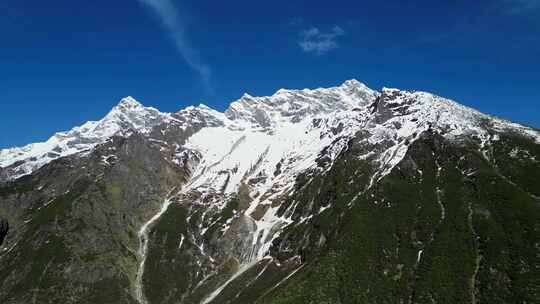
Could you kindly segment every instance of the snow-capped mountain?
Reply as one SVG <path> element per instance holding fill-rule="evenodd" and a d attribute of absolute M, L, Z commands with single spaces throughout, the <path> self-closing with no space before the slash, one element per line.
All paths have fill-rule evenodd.
<path fill-rule="evenodd" d="M 0 150 L 0 168 L 7 168 L 8 173 L 6 179 L 15 179 L 30 173 L 57 158 L 89 151 L 114 136 L 128 136 L 133 132 L 149 135 L 156 126 L 176 125 L 183 129 L 207 126 L 189 142 L 194 145 L 204 154 L 217 147 L 214 140 L 219 140 L 221 144 L 236 143 L 240 138 L 255 150 L 246 150 L 247 155 L 260 155 L 259 146 L 280 145 L 300 154 L 309 155 L 314 158 L 321 149 L 329 145 L 328 141 L 332 136 L 321 136 L 318 140 L 316 132 L 327 132 L 341 124 L 350 137 L 362 127 L 372 129 L 373 141 L 380 141 L 384 138 L 399 136 L 398 143 L 431 127 L 437 128 L 450 138 L 474 134 L 485 140 L 489 135 L 485 127 L 485 121 L 490 122 L 494 128 L 515 130 L 529 135 L 538 139 L 538 132 L 522 126 L 493 118 L 449 100 L 425 92 L 410 92 L 384 88 L 380 93 L 372 90 L 356 80 L 349 80 L 337 87 L 325 89 L 279 90 L 274 95 L 266 97 L 254 97 L 247 94 L 232 103 L 224 113 L 220 113 L 204 105 L 189 107 L 177 113 L 163 113 L 152 107 L 146 107 L 131 97 L 126 97 L 101 120 L 88 122 L 69 131 L 57 133 L 45 142 L 29 144 L 23 147 Z M 309 141 L 307 134 L 312 136 L 311 144 L 305 145 L 304 141 Z M 244 136 L 253 134 L 253 143 Z M 315 126 L 315 121 L 323 123 L 324 127 Z M 312 150 L 301 151 L 300 145 Z M 382 102 L 375 101 L 382 96 Z"/>
<path fill-rule="evenodd" d="M 328 113 L 349 109 L 354 106 L 358 96 L 365 100 L 373 99 L 375 93 L 356 81 L 348 81 L 340 88 L 296 91 L 281 90 L 272 97 L 255 98 L 245 94 L 240 100 L 233 102 L 228 110 L 223 115 L 203 105 L 196 107 L 189 107 L 175 114 L 161 112 L 151 107 L 145 107 L 131 97 L 126 97 L 103 118 L 99 121 L 90 121 L 67 132 L 60 132 L 54 135 L 46 142 L 30 144 L 23 147 L 0 150 L 0 167 L 9 167 L 16 164 L 12 178 L 28 174 L 54 159 L 65 156 L 90 150 L 98 144 L 102 143 L 113 136 L 125 136 L 133 132 L 147 134 L 156 126 L 169 123 L 182 123 L 184 129 L 192 125 L 214 119 L 213 124 L 223 125 L 227 119 L 244 122 L 244 127 L 268 127 L 271 122 L 274 126 L 286 120 L 298 120 L 311 114 Z M 317 101 L 323 95 L 325 100 Z M 362 94 L 369 94 L 364 98 Z"/>
<path fill-rule="evenodd" d="M 61 198 L 57 193 L 77 193 L 78 207 L 95 209 L 81 204 L 87 200 L 101 206 L 103 213 L 72 211 L 69 216 L 82 220 L 88 228 L 105 225 L 123 237 L 117 240 L 123 247 L 112 249 L 106 234 L 94 238 L 95 244 L 72 245 L 72 230 L 68 230 L 70 246 L 98 252 L 103 247 L 124 258 L 111 257 L 133 293 L 125 299 L 142 303 L 254 303 L 278 291 L 285 292 L 284 283 L 300 271 L 317 271 L 313 262 L 347 253 L 347 246 L 336 242 L 357 234 L 357 220 L 372 221 L 365 213 L 384 223 L 389 216 L 402 226 L 414 221 L 418 227 L 410 231 L 411 240 L 398 241 L 396 247 L 380 243 L 382 250 L 369 257 L 390 268 L 388 260 L 398 247 L 407 254 L 407 261 L 394 261 L 401 277 L 404 265 L 416 271 L 422 260 L 428 259 L 440 247 L 431 247 L 446 219 L 453 216 L 464 220 L 467 228 L 451 226 L 455 231 L 470 231 L 460 239 L 482 235 L 482 230 L 471 223 L 493 206 L 480 207 L 486 200 L 479 200 L 476 207 L 469 204 L 483 195 L 468 189 L 462 191 L 467 199 L 461 209 L 452 209 L 458 200 L 449 195 L 458 188 L 448 188 L 459 175 L 464 180 L 459 186 L 475 183 L 475 187 L 482 188 L 489 183 L 475 179 L 477 174 L 489 174 L 492 179 L 516 188 L 525 201 L 538 199 L 538 189 L 532 179 L 516 174 L 525 166 L 538 166 L 537 148 L 540 143 L 540 134 L 537 130 L 492 117 L 447 99 L 425 92 L 412 92 L 386 88 L 376 92 L 354 79 L 335 87 L 297 90 L 279 90 L 273 96 L 255 97 L 245 94 L 222 113 L 204 105 L 192 106 L 175 113 L 165 113 L 142 105 L 130 97 L 125 98 L 102 119 L 55 135 L 45 142 L 0 151 L 0 185 L 30 184 L 35 186 L 13 188 L 34 189 L 35 200 L 20 202 L 6 191 L 12 205 L 5 209 L 23 227 L 32 227 L 33 218 L 22 220 L 15 206 L 19 203 L 38 212 Z M 374 211 L 399 208 L 395 193 L 400 200 L 407 201 L 407 195 L 416 198 L 409 207 L 400 211 L 399 216 Z M 58 159 L 68 159 L 68 173 L 47 168 Z M 381 238 L 372 242 L 405 237 L 379 226 Z M 91 186 L 66 185 L 62 177 L 51 178 L 55 174 L 68 174 L 69 178 Z M 43 187 L 55 189 L 47 193 L 48 200 L 43 202 Z M 368 272 L 386 275 L 393 270 L 385 269 Z M 72 260 L 69 267 L 87 267 Z M 375 229 L 376 222 L 359 230 Z M 352 238 L 351 244 L 366 244 Z M 306 303 L 308 298 L 300 298 L 296 303 Z M 5 250 L 16 250 L 17 242 Z M 370 281 L 361 285 L 370 288 Z M 410 247 L 401 248 L 402 241 Z"/>
<path fill-rule="evenodd" d="M 89 151 L 97 145 L 103 143 L 112 136 L 127 136 L 132 132 L 149 133 L 154 126 L 170 121 L 170 115 L 162 113 L 152 107 L 145 107 L 131 97 L 126 97 L 103 118 L 99 121 L 90 121 L 69 131 L 57 133 L 45 142 L 29 144 L 23 147 L 0 150 L 0 167 L 9 168 L 10 174 L 8 179 L 14 179 L 30 173 L 55 159 L 74 154 Z"/>

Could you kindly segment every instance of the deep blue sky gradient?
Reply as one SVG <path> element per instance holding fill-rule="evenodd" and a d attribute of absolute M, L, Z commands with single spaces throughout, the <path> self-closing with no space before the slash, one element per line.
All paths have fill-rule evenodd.
<path fill-rule="evenodd" d="M 2 0 L 0 7 L 0 148 L 45 140 L 54 133 L 104 116 L 122 97 L 131 95 L 144 104 L 165 111 L 174 111 L 202 102 L 221 111 L 246 91 L 252 95 L 268 95 L 280 88 L 296 88 L 333 86 L 353 77 L 377 90 L 383 86 L 427 91 L 451 98 L 484 112 L 540 128 L 540 0 L 430 1 L 342 1 L 287 0 L 259 1 L 171 0 L 177 8 L 188 41 L 211 71 L 210 84 L 205 85 L 199 74 L 187 64 L 178 51 L 170 34 L 150 8 L 135 0 L 61 0 L 49 1 L 27 0 Z M 332 38 L 336 47 L 322 54 L 306 52 L 299 45 L 303 31 L 313 28 L 327 34 L 338 25 L 345 34 Z"/>

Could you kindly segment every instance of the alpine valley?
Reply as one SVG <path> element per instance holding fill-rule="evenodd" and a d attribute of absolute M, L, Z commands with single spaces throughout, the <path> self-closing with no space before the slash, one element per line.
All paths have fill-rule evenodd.
<path fill-rule="evenodd" d="M 229 304 L 462 303 L 540 303 L 540 131 L 478 112 L 453 101 L 424 92 L 412 92 L 393 89 L 372 90 L 354 79 L 334 88 L 280 90 L 270 97 L 253 97 L 246 94 L 222 113 L 200 104 L 171 114 L 146 106 L 127 96 L 102 119 L 53 135 L 48 141 L 0 151 L 0 303 L 185 304 Z"/>

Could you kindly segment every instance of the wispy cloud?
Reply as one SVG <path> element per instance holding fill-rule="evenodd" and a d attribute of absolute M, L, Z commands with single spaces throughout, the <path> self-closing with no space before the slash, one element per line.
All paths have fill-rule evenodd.
<path fill-rule="evenodd" d="M 304 30 L 300 32 L 300 38 L 299 45 L 304 52 L 309 53 L 313 53 L 317 55 L 322 55 L 327 53 L 330 51 L 339 47 L 339 45 L 337 41 L 338 37 L 345 35 L 345 31 L 339 26 L 334 26 L 330 31 L 326 32 L 321 31 L 318 27 L 312 27 L 308 29 Z"/>
<path fill-rule="evenodd" d="M 200 75 L 206 88 L 210 90 L 211 89 L 210 80 L 212 72 L 209 66 L 205 63 L 200 54 L 200 53 L 190 42 L 187 35 L 187 29 L 183 21 L 179 10 L 171 0 L 137 0 L 153 11 L 157 17 L 161 20 L 163 26 L 169 33 L 178 51 L 188 65 Z"/>
<path fill-rule="evenodd" d="M 540 10 L 540 0 L 502 0 L 501 4 L 508 13 L 515 14 L 520 14 L 527 13 L 534 10 Z"/>

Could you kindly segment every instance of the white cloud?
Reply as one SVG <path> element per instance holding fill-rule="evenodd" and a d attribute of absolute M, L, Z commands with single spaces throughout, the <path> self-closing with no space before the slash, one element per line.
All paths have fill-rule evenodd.
<path fill-rule="evenodd" d="M 191 45 L 187 36 L 187 29 L 183 22 L 178 9 L 171 0 L 137 0 L 152 10 L 161 21 L 164 27 L 169 33 L 175 44 L 178 51 L 188 65 L 200 75 L 207 89 L 210 89 L 211 69 L 202 59 L 198 50 Z"/>
<path fill-rule="evenodd" d="M 334 26 L 331 30 L 327 32 L 323 32 L 318 28 L 314 27 L 301 31 L 300 34 L 301 39 L 298 43 L 302 50 L 307 53 L 313 53 L 317 55 L 321 55 L 325 54 L 330 51 L 339 47 L 337 40 L 338 37 L 345 35 L 345 31 L 339 26 Z"/>

